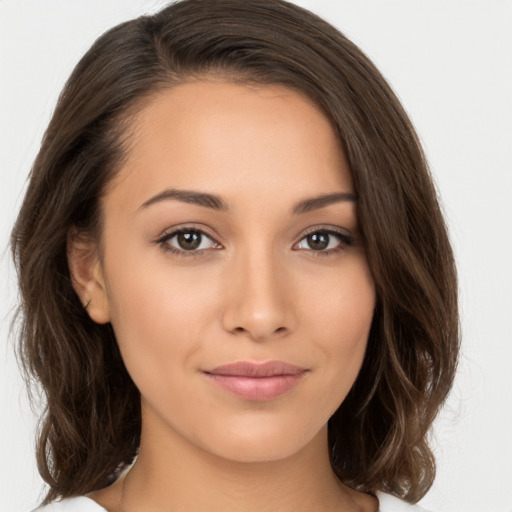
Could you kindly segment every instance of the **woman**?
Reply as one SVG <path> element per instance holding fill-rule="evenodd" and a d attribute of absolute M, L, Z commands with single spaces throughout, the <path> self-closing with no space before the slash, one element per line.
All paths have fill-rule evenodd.
<path fill-rule="evenodd" d="M 153 15 L 119 25 L 101 37 L 81 60 L 66 85 L 46 133 L 12 237 L 22 296 L 20 348 L 28 375 L 35 376 L 46 393 L 47 405 L 38 443 L 38 469 L 49 486 L 45 510 L 243 510 L 316 510 L 371 511 L 412 510 L 434 480 L 435 464 L 425 437 L 452 384 L 458 352 L 456 279 L 451 248 L 422 150 L 408 118 L 383 78 L 363 54 L 332 26 L 305 10 L 280 0 L 183 0 Z"/>

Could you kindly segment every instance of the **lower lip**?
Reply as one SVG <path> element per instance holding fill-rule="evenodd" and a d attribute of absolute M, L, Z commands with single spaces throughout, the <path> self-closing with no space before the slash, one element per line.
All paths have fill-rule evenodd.
<path fill-rule="evenodd" d="M 262 401 L 267 401 L 275 399 L 281 396 L 296 386 L 304 376 L 305 372 L 294 375 L 279 375 L 268 377 L 260 377 L 228 376 L 213 374 L 205 374 L 219 386 L 224 389 L 245 400 Z"/>

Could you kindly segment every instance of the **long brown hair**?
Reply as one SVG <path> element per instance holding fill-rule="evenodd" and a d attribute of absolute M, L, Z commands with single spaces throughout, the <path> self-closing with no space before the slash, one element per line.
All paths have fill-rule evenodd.
<path fill-rule="evenodd" d="M 185 0 L 170 5 L 158 13 L 121 24 L 100 37 L 75 68 L 62 93 L 31 172 L 30 181 L 11 239 L 21 294 L 19 348 L 27 380 L 35 379 L 45 394 L 46 408 L 41 421 L 37 447 L 38 468 L 49 487 L 45 502 L 102 488 L 115 479 L 116 471 L 131 463 L 137 452 L 140 436 L 140 397 L 123 364 L 111 326 L 92 323 L 72 287 L 66 256 L 66 236 L 72 227 L 98 236 L 101 231 L 100 198 L 122 163 L 134 116 L 154 92 L 180 83 L 213 76 L 234 82 L 283 85 L 309 96 L 329 118 L 347 154 L 358 199 L 358 217 L 368 260 L 377 289 L 377 302 L 364 365 L 350 393 L 329 422 L 329 445 L 333 470 L 344 483 L 364 492 L 387 491 L 414 503 L 431 487 L 435 472 L 435 461 L 426 441 L 428 431 L 451 386 L 459 347 L 456 274 L 451 247 L 427 164 L 412 125 L 392 90 L 368 58 L 335 28 L 309 11 L 281 0 Z"/>

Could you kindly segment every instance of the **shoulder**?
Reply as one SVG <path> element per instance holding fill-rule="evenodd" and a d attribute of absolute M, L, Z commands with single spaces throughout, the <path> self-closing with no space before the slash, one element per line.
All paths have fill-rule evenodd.
<path fill-rule="evenodd" d="M 68 498 L 59 501 L 53 502 L 48 505 L 38 508 L 32 512 L 107 512 L 104 508 L 91 499 L 84 496 Z"/>
<path fill-rule="evenodd" d="M 396 497 L 389 494 L 378 492 L 376 495 L 379 501 L 379 512 L 430 512 L 423 508 L 418 505 L 411 504 L 404 501 Z"/>

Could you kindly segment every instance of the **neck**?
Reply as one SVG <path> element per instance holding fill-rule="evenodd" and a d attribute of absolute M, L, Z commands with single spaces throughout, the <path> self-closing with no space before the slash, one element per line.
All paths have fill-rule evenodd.
<path fill-rule="evenodd" d="M 220 512 L 228 510 L 232 512 L 309 512 L 313 510 L 348 512 L 377 509 L 376 499 L 350 490 L 340 482 L 332 470 L 329 459 L 326 426 L 300 451 L 287 458 L 262 462 L 242 462 L 225 459 L 192 444 L 175 432 L 170 432 L 167 426 L 160 431 L 154 423 L 149 427 L 143 424 L 139 454 L 136 462 L 126 475 L 108 489 L 94 493 L 90 496 L 111 512 L 154 511 Z"/>

